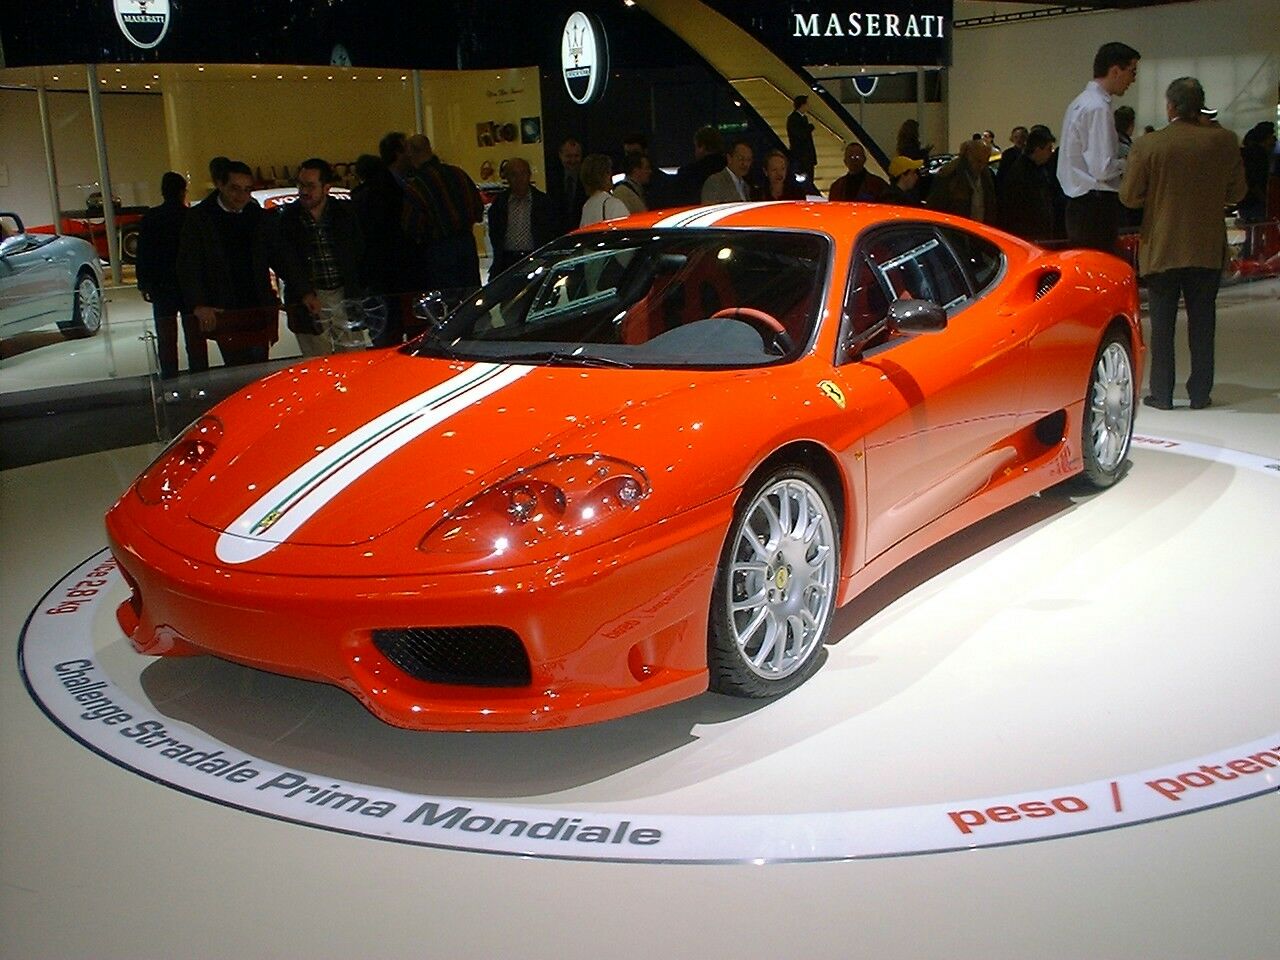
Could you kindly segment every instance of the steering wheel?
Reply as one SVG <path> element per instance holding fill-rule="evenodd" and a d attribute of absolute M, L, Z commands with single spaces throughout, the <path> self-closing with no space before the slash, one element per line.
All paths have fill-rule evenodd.
<path fill-rule="evenodd" d="M 763 310 L 747 307 L 731 307 L 718 310 L 710 319 L 729 319 L 742 321 L 755 327 L 763 336 L 766 344 L 776 345 L 783 354 L 790 351 L 793 344 L 790 336 L 783 324 L 772 315 Z"/>

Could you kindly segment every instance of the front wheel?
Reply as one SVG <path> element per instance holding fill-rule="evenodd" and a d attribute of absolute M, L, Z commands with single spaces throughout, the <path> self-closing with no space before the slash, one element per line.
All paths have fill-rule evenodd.
<path fill-rule="evenodd" d="M 100 330 L 102 319 L 102 296 L 97 280 L 88 269 L 84 269 L 77 278 L 73 298 L 73 305 L 70 319 L 66 321 L 58 321 L 58 327 L 65 336 L 72 338 L 83 338 L 92 336 Z"/>
<path fill-rule="evenodd" d="M 754 698 L 774 697 L 795 688 L 816 670 L 835 604 L 839 565 L 838 525 L 830 497 L 819 479 L 801 466 L 785 466 L 745 489 L 724 544 L 713 591 L 709 630 L 708 661 L 710 690 L 735 696 Z"/>
<path fill-rule="evenodd" d="M 1110 487 L 1120 476 L 1129 450 L 1133 431 L 1136 390 L 1131 350 L 1127 336 L 1122 332 L 1112 332 L 1105 337 L 1095 357 L 1085 401 L 1082 435 L 1083 479 L 1095 488 Z"/>

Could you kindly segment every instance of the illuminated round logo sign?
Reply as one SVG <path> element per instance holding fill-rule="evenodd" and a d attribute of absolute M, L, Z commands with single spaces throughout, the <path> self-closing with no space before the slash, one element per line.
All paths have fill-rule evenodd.
<path fill-rule="evenodd" d="M 586 105 L 600 98 L 603 94 L 606 85 L 609 67 L 606 37 L 602 26 L 595 18 L 579 11 L 571 14 L 565 24 L 562 36 L 561 52 L 562 72 L 567 91 L 574 102 L 580 105 Z"/>
<path fill-rule="evenodd" d="M 170 23 L 170 0 L 114 0 L 113 6 L 117 23 L 130 42 L 141 49 L 150 49 L 158 46 L 166 34 Z"/>

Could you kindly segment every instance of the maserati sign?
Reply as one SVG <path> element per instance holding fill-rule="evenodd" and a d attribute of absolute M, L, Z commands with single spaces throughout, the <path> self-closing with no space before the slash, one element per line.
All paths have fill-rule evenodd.
<path fill-rule="evenodd" d="M 562 72 L 566 88 L 572 100 L 579 105 L 586 105 L 602 97 L 606 84 L 609 68 L 607 42 L 603 28 L 596 19 L 582 12 L 573 12 L 566 22 L 562 35 L 561 54 Z"/>
<path fill-rule="evenodd" d="M 142 49 L 150 49 L 158 46 L 166 34 L 170 23 L 170 0 L 114 0 L 115 17 L 120 28 L 131 43 Z"/>

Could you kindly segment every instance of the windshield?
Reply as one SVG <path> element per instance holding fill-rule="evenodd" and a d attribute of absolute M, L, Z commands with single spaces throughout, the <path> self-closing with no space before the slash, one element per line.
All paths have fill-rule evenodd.
<path fill-rule="evenodd" d="M 455 309 L 440 325 L 407 348 L 415 355 L 522 362 L 648 367 L 743 367 L 782 362 L 798 355 L 811 339 L 825 282 L 828 241 L 818 234 L 779 231 L 650 229 L 630 232 L 613 231 L 565 237 L 508 270 Z"/>

